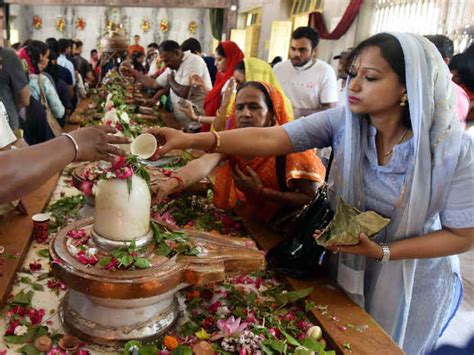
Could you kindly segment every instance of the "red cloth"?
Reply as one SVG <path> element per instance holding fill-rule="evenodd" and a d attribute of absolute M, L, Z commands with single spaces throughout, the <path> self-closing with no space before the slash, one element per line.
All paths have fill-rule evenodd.
<path fill-rule="evenodd" d="M 327 30 L 323 17 L 322 13 L 318 12 L 314 12 L 310 14 L 309 22 L 309 26 L 316 29 L 319 34 L 321 39 L 334 40 L 341 38 L 348 30 L 357 16 L 361 6 L 364 0 L 351 0 L 351 1 L 346 10 L 340 21 L 337 25 L 333 32 L 329 33 Z"/>
<path fill-rule="evenodd" d="M 27 63 L 29 73 L 32 74 L 38 74 L 33 66 L 30 58 L 25 48 L 23 46 L 17 53 L 17 54 L 19 58 Z"/>
<path fill-rule="evenodd" d="M 222 89 L 225 84 L 232 76 L 236 65 L 244 60 L 244 55 L 236 43 L 232 41 L 225 41 L 221 43 L 224 50 L 226 61 L 226 70 L 224 73 L 218 72 L 216 76 L 216 80 L 214 85 L 212 89 L 205 98 L 204 103 L 205 116 L 215 116 L 216 112 L 219 107 L 221 103 L 221 93 Z"/>
<path fill-rule="evenodd" d="M 130 45 L 128 48 L 128 53 L 130 56 L 136 51 L 140 52 L 145 53 L 145 49 L 141 45 L 135 44 L 134 45 Z"/>

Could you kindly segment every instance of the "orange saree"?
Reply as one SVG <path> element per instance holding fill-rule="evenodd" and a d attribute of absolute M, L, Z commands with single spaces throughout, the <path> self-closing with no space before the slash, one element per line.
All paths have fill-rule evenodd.
<path fill-rule="evenodd" d="M 243 173 L 247 172 L 246 167 L 248 166 L 254 170 L 262 181 L 264 187 L 275 190 L 280 190 L 280 183 L 278 182 L 276 157 L 257 157 L 250 159 L 245 157 L 231 156 L 228 160 L 229 164 L 217 169 L 214 187 L 214 203 L 216 207 L 224 209 L 231 209 L 235 207 L 238 201 L 248 204 L 252 207 L 259 218 L 267 221 L 282 207 L 271 201 L 262 199 L 261 196 L 257 196 L 239 191 L 236 187 L 232 175 L 232 168 L 237 165 Z M 323 183 L 325 174 L 325 167 L 316 155 L 314 150 L 309 150 L 304 152 L 288 154 L 286 160 L 285 183 L 291 191 L 291 181 L 297 179 L 303 179 Z M 276 125 L 282 125 L 289 121 L 288 113 L 286 112 L 281 92 L 268 84 L 264 84 L 272 100 L 274 111 Z M 236 129 L 235 106 L 230 117 L 230 129 Z"/>

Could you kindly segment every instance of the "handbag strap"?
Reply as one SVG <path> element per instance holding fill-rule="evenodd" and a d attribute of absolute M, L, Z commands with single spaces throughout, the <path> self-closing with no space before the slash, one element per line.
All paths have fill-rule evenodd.
<path fill-rule="evenodd" d="M 42 81 L 43 77 L 40 73 L 38 76 L 38 84 L 40 92 L 40 102 L 44 105 L 46 110 L 50 111 L 50 109 L 48 101 L 46 97 L 44 86 Z"/>
<path fill-rule="evenodd" d="M 276 159 L 276 172 L 277 176 L 278 184 L 280 188 L 280 191 L 285 192 L 289 191 L 289 189 L 286 182 L 286 156 L 284 155 L 282 156 L 277 156 Z"/>

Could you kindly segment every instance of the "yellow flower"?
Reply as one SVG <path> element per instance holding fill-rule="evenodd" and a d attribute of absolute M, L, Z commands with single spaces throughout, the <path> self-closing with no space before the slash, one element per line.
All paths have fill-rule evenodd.
<path fill-rule="evenodd" d="M 200 340 L 206 340 L 210 338 L 210 334 L 207 333 L 205 329 L 201 328 L 200 331 L 199 331 L 195 333 L 196 337 Z"/>

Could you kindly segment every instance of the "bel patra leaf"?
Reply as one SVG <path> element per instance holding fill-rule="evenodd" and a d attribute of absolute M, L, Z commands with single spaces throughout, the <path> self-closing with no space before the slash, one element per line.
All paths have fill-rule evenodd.
<path fill-rule="evenodd" d="M 284 354 L 286 353 L 286 349 L 287 347 L 286 342 L 277 340 L 273 340 L 269 339 L 264 341 L 263 344 L 272 349 L 280 353 Z"/>
<path fill-rule="evenodd" d="M 31 344 L 26 344 L 17 350 L 19 351 L 17 352 L 28 355 L 40 355 L 41 353 Z"/>
<path fill-rule="evenodd" d="M 126 255 L 120 258 L 119 259 L 120 264 L 126 267 L 130 266 L 133 262 L 134 261 L 133 257 L 129 255 Z"/>
<path fill-rule="evenodd" d="M 172 250 L 166 243 L 162 242 L 157 247 L 155 251 L 156 254 L 159 255 L 167 257 L 172 253 Z"/>
<path fill-rule="evenodd" d="M 288 343 L 294 346 L 300 347 L 301 345 L 295 338 L 286 332 L 284 330 L 280 329 L 281 332 L 285 337 L 288 341 Z"/>
<path fill-rule="evenodd" d="M 305 288 L 307 289 L 303 289 L 285 293 L 276 294 L 275 296 L 276 300 L 279 305 L 285 305 L 289 303 L 295 302 L 306 297 L 312 293 L 313 289 L 314 288 Z"/>
<path fill-rule="evenodd" d="M 14 297 L 11 303 L 17 305 L 31 305 L 31 301 L 34 293 L 32 292 L 34 291 L 29 291 L 26 293 L 22 290 L 16 295 Z"/>
<path fill-rule="evenodd" d="M 151 267 L 150 261 L 148 259 L 139 257 L 140 258 L 136 258 L 134 265 L 135 267 L 143 269 Z"/>
<path fill-rule="evenodd" d="M 99 260 L 99 264 L 101 267 L 105 267 L 107 265 L 112 261 L 112 257 L 110 256 L 106 256 L 108 257 L 104 257 Z"/>

